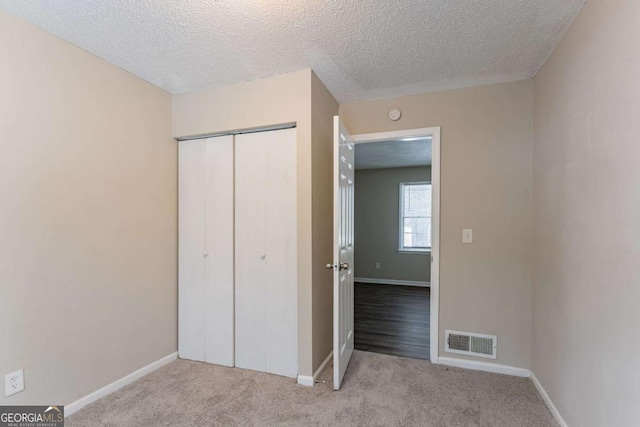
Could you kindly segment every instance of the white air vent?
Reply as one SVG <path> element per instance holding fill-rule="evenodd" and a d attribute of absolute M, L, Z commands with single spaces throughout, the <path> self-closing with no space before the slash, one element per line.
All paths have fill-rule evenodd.
<path fill-rule="evenodd" d="M 496 359 L 497 355 L 497 336 L 493 335 L 480 334 L 465 332 L 446 330 L 446 342 L 445 350 L 446 352 L 470 355 L 475 356 Z"/>

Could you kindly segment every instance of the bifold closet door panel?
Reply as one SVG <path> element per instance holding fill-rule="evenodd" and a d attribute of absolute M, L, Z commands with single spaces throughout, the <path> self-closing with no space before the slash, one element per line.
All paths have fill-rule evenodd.
<path fill-rule="evenodd" d="M 229 366 L 234 366 L 234 141 L 232 135 L 205 139 L 205 178 L 206 182 L 205 229 L 205 337 L 205 362 Z"/>
<path fill-rule="evenodd" d="M 297 217 L 296 128 L 262 133 L 266 146 L 266 209 L 265 213 L 266 231 L 266 296 L 265 300 L 266 372 L 295 378 L 298 374 L 297 307 Z"/>
<path fill-rule="evenodd" d="M 266 146 L 262 138 L 256 138 L 257 133 L 235 136 L 235 321 L 235 363 L 237 367 L 265 372 L 266 367 L 265 356 L 265 304 L 266 290 L 265 263 L 266 259 L 265 242 L 266 233 L 265 214 L 265 179 L 266 175 L 265 152 Z"/>
<path fill-rule="evenodd" d="M 179 141 L 179 270 L 179 293 L 178 297 L 179 307 L 179 356 L 182 358 L 201 361 L 205 361 L 205 261 L 203 255 L 205 248 L 205 147 L 204 140 Z"/>

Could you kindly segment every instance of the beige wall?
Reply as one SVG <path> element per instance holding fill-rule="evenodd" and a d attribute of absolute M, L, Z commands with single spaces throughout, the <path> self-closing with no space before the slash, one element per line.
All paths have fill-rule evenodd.
<path fill-rule="evenodd" d="M 313 224 L 313 288 L 312 293 L 313 303 L 312 307 L 313 335 L 313 373 L 317 370 L 333 349 L 333 273 L 324 267 L 333 257 L 333 118 L 338 112 L 338 103 L 315 74 L 312 74 L 311 99 L 312 125 L 312 174 L 313 184 L 312 188 Z"/>
<path fill-rule="evenodd" d="M 355 220 L 354 228 L 355 240 L 355 277 L 430 282 L 430 253 L 399 253 L 400 199 L 400 182 L 426 182 L 431 180 L 431 167 L 420 167 L 389 168 L 381 169 L 355 170 L 355 204 L 354 208 Z M 375 268 L 376 261 L 380 263 L 380 269 Z"/>
<path fill-rule="evenodd" d="M 352 134 L 357 134 L 436 126 L 441 126 L 441 251 L 440 304 L 440 356 L 459 357 L 444 351 L 444 329 L 450 329 L 498 335 L 498 363 L 525 368 L 530 368 L 531 340 L 531 275 L 532 235 L 531 231 L 532 145 L 532 81 L 520 81 L 511 83 L 341 105 L 340 114 Z M 462 228 L 474 228 L 474 244 L 461 245 Z M 401 108 L 403 115 L 399 121 L 393 122 L 386 117 L 391 108 Z"/>
<path fill-rule="evenodd" d="M 0 201 L 0 375 L 24 368 L 26 391 L 7 398 L 1 393 L 0 405 L 57 403 L 65 405 L 177 350 L 177 145 L 171 137 L 171 95 L 71 45 L 0 11 L 0 95 Z"/>
<path fill-rule="evenodd" d="M 535 79 L 534 200 L 533 345 L 533 371 L 569 426 L 637 426 L 640 422 L 640 309 L 639 262 L 640 174 L 640 32 L 640 3 L 636 0 L 589 0 Z"/>
<path fill-rule="evenodd" d="M 173 96 L 173 136 L 178 137 L 258 127 L 293 122 L 297 123 L 297 163 L 298 255 L 297 273 L 298 277 L 298 344 L 299 374 L 304 375 L 311 375 L 313 371 L 312 314 L 312 200 L 312 140 L 311 95 L 312 73 L 310 69 L 301 71 L 227 86 L 177 95 Z"/>

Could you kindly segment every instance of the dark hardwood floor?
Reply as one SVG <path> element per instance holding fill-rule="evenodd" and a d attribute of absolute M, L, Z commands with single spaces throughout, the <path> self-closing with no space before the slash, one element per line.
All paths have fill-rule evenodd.
<path fill-rule="evenodd" d="M 425 287 L 417 287 L 390 285 L 355 283 L 354 296 L 354 329 L 355 349 L 360 350 L 428 360 L 430 356 L 429 338 L 430 330 L 430 289 Z"/>

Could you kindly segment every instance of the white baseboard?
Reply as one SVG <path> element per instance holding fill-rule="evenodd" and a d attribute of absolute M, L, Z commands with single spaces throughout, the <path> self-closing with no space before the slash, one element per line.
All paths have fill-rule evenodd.
<path fill-rule="evenodd" d="M 333 358 L 333 350 L 332 350 L 314 374 L 314 381 L 323 373 L 331 362 Z"/>
<path fill-rule="evenodd" d="M 297 379 L 297 383 L 304 386 L 308 386 L 310 387 L 314 386 L 315 381 L 313 377 L 311 376 L 298 375 Z"/>
<path fill-rule="evenodd" d="M 533 372 L 531 372 L 531 379 L 533 383 L 543 399 L 552 414 L 561 427 L 568 427 L 568 424 L 564 420 L 558 410 L 553 403 L 551 399 Z"/>
<path fill-rule="evenodd" d="M 314 386 L 316 380 L 324 371 L 327 367 L 331 361 L 333 357 L 333 352 L 332 350 L 312 376 L 308 376 L 298 375 L 297 380 L 298 384 L 306 386 Z"/>
<path fill-rule="evenodd" d="M 177 351 L 137 370 L 132 373 L 109 384 L 83 397 L 64 407 L 65 418 L 71 415 L 86 406 L 101 398 L 106 396 L 148 374 L 173 361 L 177 360 L 178 356 Z"/>
<path fill-rule="evenodd" d="M 438 363 L 450 366 L 468 369 L 509 375 L 521 377 L 530 377 L 531 374 L 529 369 L 515 367 L 507 365 L 477 361 L 445 357 L 439 357 Z"/>
<path fill-rule="evenodd" d="M 430 282 L 422 281 L 413 281 L 399 280 L 389 279 L 367 278 L 361 278 L 354 278 L 354 282 L 366 283 L 377 284 L 398 285 L 409 286 L 426 287 L 430 287 Z"/>

